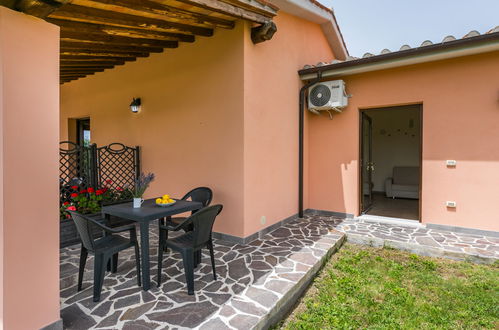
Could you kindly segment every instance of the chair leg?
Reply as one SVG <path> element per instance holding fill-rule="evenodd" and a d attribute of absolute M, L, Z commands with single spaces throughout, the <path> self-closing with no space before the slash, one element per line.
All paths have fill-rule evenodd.
<path fill-rule="evenodd" d="M 116 273 L 117 272 L 118 258 L 118 253 L 117 253 L 113 255 L 112 260 L 112 264 L 111 271 L 112 273 Z"/>
<path fill-rule="evenodd" d="M 86 248 L 82 245 L 81 249 L 80 260 L 79 268 L 78 283 L 77 290 L 80 291 L 82 290 L 82 286 L 84 271 L 88 254 L 88 252 Z"/>
<path fill-rule="evenodd" d="M 164 230 L 164 238 L 163 238 L 165 241 L 168 240 L 168 230 Z M 163 248 L 163 251 L 166 252 L 167 252 L 167 248 L 166 243 Z"/>
<path fill-rule="evenodd" d="M 194 252 L 190 251 L 186 251 L 182 253 L 186 279 L 188 291 L 188 295 L 193 295 L 194 293 L 194 266 L 193 268 L 194 262 Z"/>
<path fill-rule="evenodd" d="M 105 272 L 105 266 L 110 259 L 110 258 L 104 255 L 100 254 L 96 254 L 95 256 L 94 275 L 94 286 L 93 301 L 96 302 L 100 300 L 101 291 L 102 289 Z"/>
<path fill-rule="evenodd" d="M 137 241 L 136 240 L 134 244 L 135 252 L 136 263 L 137 275 L 137 281 L 139 288 L 141 285 L 141 272 L 140 257 L 139 246 Z"/>
<path fill-rule="evenodd" d="M 162 263 L 164 247 L 165 244 L 160 239 L 160 243 L 158 248 L 158 252 L 157 271 L 157 286 L 159 287 L 161 284 Z"/>
<path fill-rule="evenodd" d="M 216 274 L 215 263 L 213 247 L 213 243 L 210 238 L 210 241 L 208 243 L 208 247 L 210 254 L 211 261 L 213 274 L 215 281 L 217 279 Z"/>
<path fill-rule="evenodd" d="M 199 251 L 194 252 L 194 268 L 197 268 L 198 266 L 201 262 L 201 250 L 197 250 Z"/>

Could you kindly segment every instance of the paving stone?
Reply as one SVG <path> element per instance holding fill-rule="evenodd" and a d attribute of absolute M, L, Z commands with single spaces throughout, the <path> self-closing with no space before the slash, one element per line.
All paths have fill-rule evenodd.
<path fill-rule="evenodd" d="M 232 296 L 231 294 L 215 293 L 205 293 L 206 296 L 209 297 L 214 304 L 221 305 L 228 301 Z"/>
<path fill-rule="evenodd" d="M 220 311 L 220 315 L 226 317 L 228 317 L 234 315 L 236 313 L 235 309 L 230 306 L 226 305 L 224 305 Z"/>
<path fill-rule="evenodd" d="M 230 277 L 235 280 L 237 280 L 244 277 L 250 273 L 246 264 L 243 258 L 239 258 L 228 263 L 228 268 L 229 268 L 228 272 Z"/>
<path fill-rule="evenodd" d="M 433 238 L 429 237 L 420 237 L 416 238 L 416 240 L 419 244 L 434 247 L 440 247 L 440 243 L 439 245 Z"/>
<path fill-rule="evenodd" d="M 136 320 L 134 321 L 126 322 L 123 326 L 122 330 L 146 330 L 155 329 L 159 327 L 159 324 L 150 322 L 147 322 L 143 320 Z"/>
<path fill-rule="evenodd" d="M 255 325 L 258 323 L 258 318 L 252 316 L 246 315 L 237 315 L 234 317 L 229 321 L 230 325 L 237 329 L 245 330 L 250 329 Z"/>
<path fill-rule="evenodd" d="M 146 316 L 151 320 L 156 321 L 163 322 L 184 327 L 193 328 L 205 321 L 208 316 L 215 312 L 218 308 L 214 305 L 206 301 L 201 303 L 197 303 L 187 304 L 180 307 L 155 313 L 150 313 Z"/>
<path fill-rule="evenodd" d="M 245 301 L 233 299 L 230 303 L 232 307 L 244 313 L 253 315 L 260 316 L 265 314 L 265 310 L 254 303 L 252 302 Z"/>
<path fill-rule="evenodd" d="M 157 303 L 153 301 L 139 306 L 127 309 L 123 314 L 120 319 L 121 321 L 126 320 L 133 320 L 137 319 L 145 313 L 149 311 L 149 310 Z"/>
<path fill-rule="evenodd" d="M 267 290 L 261 289 L 254 287 L 249 287 L 246 292 L 245 295 L 251 299 L 268 308 L 272 306 L 277 302 L 278 298 L 278 296 L 271 292 Z"/>
<path fill-rule="evenodd" d="M 88 315 L 79 308 L 76 304 L 73 304 L 61 310 L 61 316 L 63 323 L 64 329 L 88 329 L 95 325 L 96 321 L 92 317 Z"/>
<path fill-rule="evenodd" d="M 116 324 L 120 315 L 121 315 L 121 311 L 116 311 L 116 312 L 105 318 L 96 326 L 97 328 L 114 327 Z"/>
<path fill-rule="evenodd" d="M 288 281 L 278 280 L 269 280 L 265 285 L 266 288 L 272 291 L 282 294 L 286 293 L 290 289 L 294 286 L 293 285 L 292 283 Z"/>
<path fill-rule="evenodd" d="M 202 325 L 199 329 L 202 330 L 230 330 L 231 328 L 226 325 L 220 318 L 213 318 L 215 319 L 211 319 L 207 322 Z"/>
<path fill-rule="evenodd" d="M 114 304 L 114 309 L 119 309 L 125 307 L 131 306 L 139 303 L 140 301 L 140 295 L 138 294 L 134 294 L 136 295 L 129 296 L 116 300 Z"/>

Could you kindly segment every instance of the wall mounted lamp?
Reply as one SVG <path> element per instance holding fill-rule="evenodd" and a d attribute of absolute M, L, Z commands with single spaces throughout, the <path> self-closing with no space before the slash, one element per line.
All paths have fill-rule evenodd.
<path fill-rule="evenodd" d="M 134 113 L 138 113 L 140 111 L 141 107 L 141 98 L 133 98 L 132 102 L 130 104 L 130 110 Z"/>

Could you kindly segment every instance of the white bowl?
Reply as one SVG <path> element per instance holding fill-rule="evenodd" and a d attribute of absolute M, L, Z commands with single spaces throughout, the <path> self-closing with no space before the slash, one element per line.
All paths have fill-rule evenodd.
<path fill-rule="evenodd" d="M 163 207 L 167 207 L 175 204 L 176 203 L 175 199 L 172 203 L 164 203 L 162 204 L 156 203 L 157 206 Z"/>

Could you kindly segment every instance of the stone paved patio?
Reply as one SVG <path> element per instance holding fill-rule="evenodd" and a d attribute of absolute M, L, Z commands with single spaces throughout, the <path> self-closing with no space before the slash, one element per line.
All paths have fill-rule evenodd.
<path fill-rule="evenodd" d="M 348 241 L 360 244 L 366 244 L 376 246 L 381 246 L 386 245 L 395 248 L 410 251 L 422 255 L 448 258 L 458 260 L 469 260 L 475 262 L 479 262 L 492 263 L 499 259 L 499 237 L 494 237 L 455 232 L 442 230 L 430 229 L 416 222 L 415 225 L 393 224 L 358 220 L 356 219 L 345 219 L 336 223 L 335 227 L 337 230 L 346 234 Z M 317 220 L 325 218 L 331 219 L 330 217 L 312 216 L 310 217 Z"/>
<path fill-rule="evenodd" d="M 338 223 L 338 219 L 328 218 L 294 220 L 265 236 L 245 246 L 215 239 L 215 252 L 218 281 L 213 281 L 208 253 L 203 253 L 201 265 L 195 270 L 195 297 L 187 295 L 180 255 L 170 252 L 166 254 L 163 265 L 163 283 L 160 289 L 156 287 L 154 277 L 151 290 L 145 293 L 136 284 L 133 249 L 120 253 L 118 272 L 114 274 L 106 273 L 101 301 L 97 303 L 92 302 L 92 275 L 93 259 L 88 259 L 82 292 L 77 293 L 76 289 L 79 255 L 79 246 L 61 249 L 61 315 L 66 329 L 176 329 L 190 328 L 211 329 L 243 329 L 260 328 L 279 317 L 283 305 L 292 302 L 313 277 L 329 254 L 341 246 L 345 235 L 334 230 L 334 225 Z M 157 233 L 151 233 L 151 258 L 152 274 L 156 274 Z"/>
<path fill-rule="evenodd" d="M 382 246 L 386 245 L 424 255 L 444 257 L 461 260 L 468 259 L 475 262 L 493 262 L 499 259 L 499 238 L 459 233 L 409 225 L 380 223 L 318 215 L 307 215 L 305 219 L 294 220 L 246 246 L 215 239 L 215 252 L 218 281 L 213 281 L 208 253 L 203 253 L 201 265 L 195 271 L 195 296 L 187 296 L 182 262 L 178 254 L 169 252 L 165 255 L 162 287 L 156 288 L 154 277 L 150 292 L 143 292 L 136 284 L 133 254 L 131 249 L 120 254 L 118 273 L 106 275 L 101 301 L 95 304 L 92 300 L 92 259 L 88 259 L 84 282 L 84 290 L 77 294 L 76 287 L 79 253 L 79 246 L 61 249 L 61 315 L 66 329 L 214 329 L 260 329 L 279 320 L 289 305 L 293 303 L 314 276 L 331 253 L 338 249 L 346 238 L 354 243 Z M 151 260 L 152 274 L 156 273 L 157 234 L 151 232 Z"/>

